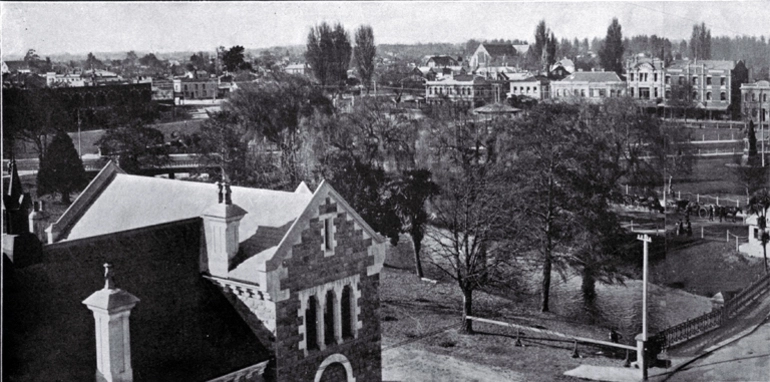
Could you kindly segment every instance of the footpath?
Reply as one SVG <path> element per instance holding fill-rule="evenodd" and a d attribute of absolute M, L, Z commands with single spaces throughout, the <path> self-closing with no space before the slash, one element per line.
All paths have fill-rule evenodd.
<path fill-rule="evenodd" d="M 770 292 L 765 292 L 756 303 L 725 325 L 694 339 L 668 349 L 660 358 L 670 359 L 671 367 L 665 369 L 659 368 L 648 369 L 648 381 L 666 381 L 674 374 L 700 359 L 728 346 L 749 335 L 770 318 Z M 577 368 L 567 371 L 564 375 L 587 380 L 619 382 L 640 381 L 640 373 L 638 369 L 587 365 L 582 365 Z"/>

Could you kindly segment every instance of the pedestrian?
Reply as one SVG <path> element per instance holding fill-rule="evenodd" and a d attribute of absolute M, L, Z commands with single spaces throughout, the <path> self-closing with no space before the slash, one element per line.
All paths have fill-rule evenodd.
<path fill-rule="evenodd" d="M 714 207 L 710 205 L 708 209 L 709 221 L 713 221 L 714 219 Z"/>
<path fill-rule="evenodd" d="M 686 232 L 688 237 L 691 237 L 692 235 L 692 228 L 691 223 L 688 218 L 686 225 Z"/>
<path fill-rule="evenodd" d="M 718 206 L 717 209 L 719 217 L 719 221 L 722 222 L 723 220 L 724 212 L 724 208 L 722 206 Z"/>
<path fill-rule="evenodd" d="M 676 235 L 679 236 L 683 234 L 683 224 L 681 219 L 680 219 L 677 224 L 677 226 Z"/>

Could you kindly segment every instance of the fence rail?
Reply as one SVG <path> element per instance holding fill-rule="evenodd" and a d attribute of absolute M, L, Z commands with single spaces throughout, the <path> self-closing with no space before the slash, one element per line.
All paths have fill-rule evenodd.
<path fill-rule="evenodd" d="M 731 299 L 725 302 L 723 306 L 712 310 L 712 311 L 661 331 L 654 336 L 662 345 L 663 349 L 668 348 L 704 334 L 721 326 L 727 322 L 730 318 L 734 317 L 755 301 L 758 297 L 767 291 L 770 284 L 770 275 L 764 275 L 747 287 L 742 290 Z"/>

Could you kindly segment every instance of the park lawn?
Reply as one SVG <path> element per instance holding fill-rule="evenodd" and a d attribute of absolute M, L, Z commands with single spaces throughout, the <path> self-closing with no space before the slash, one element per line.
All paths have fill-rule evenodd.
<path fill-rule="evenodd" d="M 380 275 L 381 320 L 383 353 L 397 352 L 401 349 L 416 349 L 433 354 L 448 356 L 481 365 L 497 367 L 525 375 L 527 381 L 541 381 L 576 380 L 561 374 L 584 363 L 598 365 L 621 366 L 623 361 L 595 354 L 601 349 L 580 344 L 579 353 L 584 358 L 572 359 L 573 343 L 545 340 L 525 340 L 525 348 L 515 347 L 515 332 L 510 329 L 488 324 L 474 323 L 475 335 L 460 334 L 458 330 L 461 319 L 462 295 L 458 286 L 446 280 L 433 283 L 419 280 L 412 272 L 385 267 Z M 474 314 L 482 317 L 531 326 L 539 326 L 550 330 L 604 340 L 607 334 L 605 328 L 570 321 L 553 313 L 539 313 L 528 301 L 516 301 L 478 291 L 474 293 Z M 426 267 L 427 274 L 436 275 L 433 271 Z M 425 368 L 432 367 L 426 359 Z M 442 376 L 436 375 L 434 380 L 441 380 Z M 484 380 L 484 376 L 479 374 L 479 380 Z"/>

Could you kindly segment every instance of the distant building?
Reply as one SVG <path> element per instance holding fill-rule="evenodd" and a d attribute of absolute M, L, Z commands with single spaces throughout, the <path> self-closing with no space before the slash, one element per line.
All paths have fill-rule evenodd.
<path fill-rule="evenodd" d="M 770 81 L 763 80 L 750 84 L 746 83 L 741 85 L 741 95 L 743 107 L 742 116 L 745 121 L 751 120 L 756 124 L 763 123 L 766 127 L 770 118 Z"/>
<path fill-rule="evenodd" d="M 598 102 L 607 97 L 620 97 L 625 95 L 626 85 L 615 72 L 582 72 L 578 71 L 559 81 L 551 82 L 551 97 L 555 99 L 584 99 L 593 102 Z"/>
<path fill-rule="evenodd" d="M 472 70 L 480 67 L 501 66 L 515 66 L 515 57 L 520 54 L 514 45 L 510 44 L 503 44 L 481 43 L 471 57 L 469 63 Z"/>
<path fill-rule="evenodd" d="M 11 74 L 20 73 L 31 73 L 31 69 L 27 61 L 19 60 L 17 61 L 3 61 L 2 66 L 2 73 L 13 73 Z"/>
<path fill-rule="evenodd" d="M 446 55 L 440 55 L 438 56 L 432 56 L 427 60 L 426 65 L 427 67 L 434 68 L 455 67 L 460 65 L 458 60 L 450 56 Z"/>
<path fill-rule="evenodd" d="M 174 100 L 174 80 L 162 79 L 153 81 L 151 85 L 152 87 L 152 100 L 163 101 L 170 101 Z"/>
<path fill-rule="evenodd" d="M 562 79 L 567 76 L 575 72 L 576 69 L 573 61 L 567 58 L 563 58 L 552 65 L 549 69 L 549 76 L 554 79 Z"/>
<path fill-rule="evenodd" d="M 437 76 L 437 72 L 431 67 L 424 66 L 422 67 L 415 67 L 412 72 L 414 76 L 420 77 L 429 81 L 435 81 Z"/>
<path fill-rule="evenodd" d="M 666 90 L 663 96 L 669 106 L 671 103 L 672 90 L 678 86 L 691 86 L 692 93 L 690 98 L 694 108 L 702 110 L 710 116 L 719 115 L 728 115 L 735 119 L 739 118 L 742 110 L 741 105 L 741 85 L 748 82 L 748 70 L 743 61 L 693 60 L 679 60 L 674 62 L 666 68 L 665 84 Z"/>
<path fill-rule="evenodd" d="M 520 97 L 523 96 L 538 100 L 542 100 L 550 98 L 550 80 L 542 76 L 536 76 L 530 73 L 526 72 L 524 73 L 517 73 L 517 75 L 510 79 L 508 97 L 516 96 Z"/>
<path fill-rule="evenodd" d="M 86 80 L 82 78 L 80 74 L 57 74 L 49 71 L 46 75 L 46 86 L 49 87 L 65 86 L 66 87 L 81 87 L 86 86 Z"/>
<path fill-rule="evenodd" d="M 508 80 L 520 72 L 516 68 L 508 66 L 484 66 L 486 67 L 481 67 L 476 70 L 475 73 L 484 77 L 491 80 Z"/>
<path fill-rule="evenodd" d="M 501 81 L 493 81 L 477 75 L 468 75 L 466 74 L 426 82 L 426 102 L 430 104 L 438 104 L 447 101 L 473 108 L 488 103 L 498 102 L 505 97 L 505 92 L 507 84 Z"/>
<path fill-rule="evenodd" d="M 300 63 L 296 63 L 298 64 L 293 64 L 287 65 L 284 69 L 286 73 L 290 74 L 305 75 L 309 75 L 310 73 L 308 64 Z"/>
<path fill-rule="evenodd" d="M 741 244 L 739 247 L 739 252 L 746 254 L 753 257 L 764 257 L 763 250 L 760 234 L 759 224 L 762 217 L 756 214 L 752 214 L 746 218 L 745 222 L 748 227 L 748 243 Z M 765 226 L 770 228 L 770 216 L 765 216 Z"/>
<path fill-rule="evenodd" d="M 216 99 L 218 92 L 218 82 L 216 78 L 181 78 L 173 80 L 175 97 L 182 100 L 195 99 Z"/>

